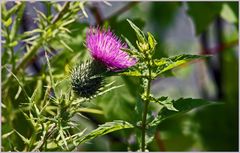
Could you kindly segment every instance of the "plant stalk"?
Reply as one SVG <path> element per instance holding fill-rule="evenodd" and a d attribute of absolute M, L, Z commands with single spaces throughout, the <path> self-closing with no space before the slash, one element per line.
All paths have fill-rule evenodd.
<path fill-rule="evenodd" d="M 147 79 L 147 83 L 146 96 L 146 100 L 144 100 L 143 116 L 142 117 L 142 138 L 141 151 L 144 152 L 145 152 L 146 145 L 145 143 L 146 127 L 147 123 L 146 122 L 147 115 L 149 102 L 150 90 L 152 77 L 151 76 L 151 69 L 150 60 L 148 60 L 148 67 L 149 75 Z"/>

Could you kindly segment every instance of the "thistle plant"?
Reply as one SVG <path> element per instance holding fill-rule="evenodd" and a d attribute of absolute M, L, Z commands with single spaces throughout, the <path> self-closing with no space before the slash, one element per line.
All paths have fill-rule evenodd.
<path fill-rule="evenodd" d="M 139 114 L 137 115 L 141 116 L 140 120 L 134 123 L 130 123 L 126 121 L 121 121 L 119 120 L 106 123 L 88 134 L 80 141 L 81 143 L 94 138 L 117 130 L 131 128 L 135 128 L 137 132 L 137 136 L 139 141 L 139 146 L 141 151 L 146 151 L 148 145 L 153 139 L 153 134 L 160 122 L 174 115 L 179 114 L 200 106 L 210 104 L 204 100 L 198 99 L 185 99 L 173 100 L 168 97 L 155 98 L 150 92 L 151 88 L 151 81 L 155 79 L 165 72 L 185 63 L 197 59 L 204 58 L 207 56 L 193 55 L 181 55 L 169 58 L 155 59 L 153 57 L 157 43 L 153 35 L 148 32 L 147 38 L 145 35 L 134 23 L 129 20 L 127 20 L 135 32 L 137 37 L 136 44 L 138 48 L 136 49 L 126 37 L 125 39 L 128 44 L 123 43 L 109 30 L 100 30 L 100 28 L 90 28 L 87 34 L 86 45 L 92 57 L 92 63 L 88 61 L 84 64 L 75 68 L 72 73 L 72 87 L 79 96 L 86 97 L 96 94 L 98 89 L 100 88 L 101 82 L 105 77 L 118 75 L 123 76 L 131 76 L 140 78 L 140 85 L 135 87 L 141 89 L 139 94 L 141 98 L 140 104 L 136 103 L 136 110 Z M 159 112 L 158 116 L 154 116 L 149 112 L 148 107 L 150 103 L 156 103 L 162 106 L 162 108 Z M 138 132 L 139 128 L 141 132 Z"/>
<path fill-rule="evenodd" d="M 7 10 L 4 2 L 2 5 L 3 28 L 2 33 L 4 38 L 2 58 L 2 78 L 3 82 L 2 89 L 3 98 L 2 109 L 2 133 L 3 151 L 71 151 L 76 149 L 80 145 L 97 137 L 102 136 L 115 131 L 126 129 L 133 129 L 141 151 L 146 151 L 148 144 L 152 142 L 157 126 L 164 120 L 175 115 L 183 113 L 197 107 L 210 104 L 209 102 L 199 99 L 192 99 L 190 98 L 174 100 L 169 97 L 154 97 L 151 93 L 151 82 L 158 77 L 163 76 L 165 72 L 168 72 L 182 64 L 189 62 L 193 60 L 205 58 L 207 56 L 191 55 L 180 55 L 172 57 L 158 59 L 154 58 L 157 42 L 152 34 L 148 32 L 147 35 L 135 25 L 132 21 L 128 20 L 129 26 L 136 32 L 136 44 L 132 44 L 128 39 L 124 37 L 124 42 L 114 34 L 114 30 L 90 27 L 86 34 L 84 32 L 79 34 L 86 36 L 85 45 L 86 49 L 91 57 L 83 62 L 80 49 L 74 49 L 63 40 L 73 39 L 71 35 L 74 29 L 70 27 L 79 17 L 79 11 L 86 16 L 84 8 L 85 2 L 67 2 L 62 5 L 52 2 L 45 3 L 48 7 L 50 6 L 55 9 L 56 15 L 50 13 L 47 15 L 40 11 L 35 9 L 37 16 L 36 20 L 37 28 L 18 35 L 19 23 L 22 18 L 25 6 L 25 2 L 18 2 L 11 9 Z M 124 76 L 135 77 L 141 81 L 135 88 L 139 91 L 140 102 L 136 97 L 135 103 L 136 121 L 115 120 L 101 125 L 92 131 L 86 132 L 86 129 L 82 128 L 80 120 L 73 120 L 77 116 L 83 116 L 82 111 L 89 113 L 100 111 L 95 109 L 87 108 L 84 104 L 113 90 L 117 90 L 122 86 L 117 86 L 112 82 L 108 83 L 107 77 L 113 78 L 116 76 Z M 33 77 L 28 74 L 26 70 L 27 65 L 40 53 L 43 51 L 43 59 L 44 63 L 40 72 Z M 162 106 L 157 115 L 153 115 L 152 110 L 149 110 L 149 105 L 154 103 Z M 25 133 L 17 128 L 21 124 L 27 125 Z M 15 46 L 24 43 L 23 47 L 15 52 Z M 26 52 L 22 57 L 19 51 L 26 47 Z M 67 54 L 58 48 L 59 44 L 63 48 L 68 51 Z M 12 17 L 16 14 L 17 20 L 12 22 Z M 68 56 L 68 60 L 63 62 L 62 57 Z M 21 140 L 21 144 L 17 144 L 17 140 Z M 57 55 L 54 54 L 54 50 L 57 50 Z M 15 93 L 14 97 L 11 92 Z"/>
<path fill-rule="evenodd" d="M 46 14 L 36 9 L 37 18 L 35 20 L 37 25 L 36 29 L 22 33 L 18 31 L 25 7 L 27 2 L 13 2 L 13 8 L 6 9 L 6 3 L 1 3 L 2 11 L 3 30 L 2 32 L 3 36 L 2 69 L 2 121 L 2 139 L 3 145 L 2 150 L 7 151 L 44 151 L 71 150 L 75 149 L 83 135 L 84 129 L 79 129 L 79 125 L 72 118 L 80 114 L 84 108 L 81 104 L 87 100 L 83 98 L 74 98 L 71 88 L 70 72 L 66 69 L 63 73 L 62 68 L 71 63 L 62 63 L 58 68 L 54 65 L 60 60 L 56 60 L 59 56 L 63 56 L 67 50 L 68 54 L 68 58 L 72 56 L 76 56 L 75 50 L 71 48 L 65 40 L 71 38 L 72 30 L 70 26 L 75 23 L 77 19 L 81 17 L 79 13 L 84 12 L 84 2 L 66 2 L 62 5 L 54 2 L 44 2 L 44 5 L 54 10 L 56 14 L 50 12 Z M 40 72 L 34 76 L 30 76 L 26 70 L 29 63 L 35 60 L 37 55 L 41 60 L 45 61 Z M 88 68 L 78 67 L 73 71 L 80 71 L 90 69 L 89 73 L 78 76 L 76 80 L 72 84 L 78 83 L 87 77 L 91 77 L 94 72 L 94 76 L 98 71 L 91 68 L 94 63 L 86 64 Z M 104 86 L 108 89 L 94 93 L 95 97 L 103 94 L 115 88 L 111 83 Z M 82 88 L 78 86 L 76 90 L 86 97 L 90 97 L 89 93 L 81 92 Z M 64 51 L 57 49 L 57 45 L 67 49 Z M 84 112 L 94 112 L 94 109 L 85 109 Z M 20 54 L 25 47 L 27 53 Z M 25 132 L 21 131 L 22 126 L 24 126 Z M 18 45 L 22 46 L 19 48 L 14 48 Z M 58 73 L 59 68 L 61 69 L 61 74 Z M 83 86 L 86 92 L 87 86 Z M 58 54 L 54 55 L 56 49 Z M 101 80 L 98 87 L 101 87 Z M 16 20 L 12 19 L 16 16 Z M 43 58 L 41 55 L 43 52 Z M 95 81 L 98 79 L 92 79 Z"/>

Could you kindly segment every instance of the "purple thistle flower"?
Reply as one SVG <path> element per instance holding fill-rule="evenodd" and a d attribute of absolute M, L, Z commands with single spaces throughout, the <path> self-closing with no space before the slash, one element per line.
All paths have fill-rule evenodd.
<path fill-rule="evenodd" d="M 127 52 L 122 51 L 121 48 L 127 48 L 127 46 L 124 42 L 123 44 L 120 39 L 108 29 L 106 32 L 106 30 L 102 30 L 102 32 L 100 28 L 90 28 L 90 29 L 87 33 L 86 41 L 87 47 L 89 50 L 93 58 L 98 61 L 102 63 L 106 66 L 112 70 L 118 70 L 127 68 L 133 66 L 138 61 L 134 58 L 129 56 Z"/>

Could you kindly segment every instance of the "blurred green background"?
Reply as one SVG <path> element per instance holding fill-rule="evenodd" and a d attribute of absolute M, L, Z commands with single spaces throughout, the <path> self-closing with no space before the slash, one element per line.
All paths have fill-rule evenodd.
<path fill-rule="evenodd" d="M 223 105 L 211 106 L 194 110 L 183 115 L 174 117 L 163 122 L 159 125 L 154 140 L 148 148 L 152 151 L 238 151 L 239 140 L 238 125 L 238 99 L 239 95 L 238 68 L 239 57 L 238 44 L 239 39 L 238 34 L 238 2 L 149 2 L 86 2 L 85 9 L 88 17 L 79 14 L 79 19 L 67 27 L 72 31 L 64 40 L 73 52 L 61 44 L 55 41 L 51 42 L 51 46 L 56 53 L 50 58 L 54 76 L 67 76 L 70 67 L 89 58 L 88 52 L 84 45 L 86 30 L 91 25 L 109 26 L 119 37 L 125 36 L 134 44 L 136 38 L 134 32 L 127 23 L 126 18 L 130 19 L 146 32 L 150 31 L 158 41 L 155 58 L 166 57 L 185 53 L 194 54 L 213 55 L 206 61 L 201 61 L 184 65 L 173 71 L 174 76 L 159 78 L 153 81 L 151 93 L 157 96 L 168 96 L 174 99 L 184 97 L 201 98 L 224 103 Z M 72 119 L 80 121 L 79 128 L 89 131 L 96 128 L 100 124 L 109 121 L 120 119 L 131 122 L 138 119 L 134 109 L 136 101 L 140 99 L 136 89 L 139 80 L 128 77 L 110 77 L 108 80 L 124 86 L 100 97 L 89 103 L 85 104 L 87 108 L 96 109 L 101 113 L 81 113 L 89 119 L 77 115 Z M 31 127 L 19 109 L 24 101 L 24 94 L 22 93 L 16 98 L 18 91 L 18 82 L 13 81 L 7 91 L 2 86 L 2 103 L 6 106 L 2 108 L 1 130 L 3 134 L 15 129 L 25 136 L 29 136 L 31 132 Z M 77 151 L 137 151 L 136 136 L 133 130 L 124 130 L 115 132 L 99 138 L 78 147 Z M 46 62 L 43 55 L 43 49 L 40 47 L 34 59 L 28 62 L 28 66 L 20 75 L 27 93 L 32 94 L 34 88 L 39 87 L 44 90 L 38 94 L 39 102 L 43 98 L 46 82 L 40 79 L 47 73 Z M 34 20 L 37 16 L 34 7 L 46 14 L 55 13 L 48 2 L 26 2 L 21 22 L 18 30 L 19 34 L 37 28 Z M 6 151 L 11 150 L 10 143 L 15 144 L 17 149 L 21 150 L 23 143 L 17 135 L 12 135 L 11 140 L 2 138 L 2 149 Z M 19 61 L 24 52 L 24 43 L 20 41 L 13 49 Z M 2 47 L 2 65 L 7 66 L 10 62 Z M 2 69 L 2 82 L 8 77 L 7 72 Z M 8 8 L 15 6 L 14 1 L 3 4 Z M 153 113 L 160 108 L 154 104 L 150 106 Z"/>

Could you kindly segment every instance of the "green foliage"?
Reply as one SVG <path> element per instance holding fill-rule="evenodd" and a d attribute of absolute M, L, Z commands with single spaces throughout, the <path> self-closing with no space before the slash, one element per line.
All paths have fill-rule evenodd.
<path fill-rule="evenodd" d="M 182 66 L 203 60 L 210 56 L 184 54 L 168 57 L 163 45 L 163 39 L 182 3 L 177 2 L 169 3 L 151 3 L 148 19 L 142 18 L 126 17 L 118 18 L 119 15 L 111 16 L 106 20 L 100 17 L 98 22 L 111 27 L 116 35 L 120 37 L 128 44 L 129 48 L 121 49 L 137 59 L 136 65 L 124 70 L 116 72 L 109 71 L 103 74 L 106 79 L 106 85 L 90 98 L 81 98 L 72 92 L 70 74 L 75 64 L 79 64 L 89 59 L 84 42 L 86 35 L 87 24 L 76 19 L 88 18 L 89 10 L 98 20 L 98 11 L 94 12 L 96 6 L 86 1 L 61 3 L 53 2 L 38 2 L 45 6 L 46 12 L 33 8 L 37 16 L 35 20 L 37 27 L 30 31 L 21 32 L 20 28 L 26 7 L 29 2 L 14 2 L 7 7 L 7 2 L 1 3 L 2 28 L 2 112 L 2 129 L 2 151 L 67 151 L 94 150 L 104 142 L 109 148 L 102 147 L 103 151 L 110 150 L 149 151 L 164 151 L 161 147 L 161 140 L 167 151 L 184 151 L 196 148 L 190 148 L 197 142 L 197 149 L 216 151 L 235 151 L 237 147 L 237 134 L 238 112 L 237 100 L 238 96 L 237 77 L 237 58 L 232 49 L 222 52 L 223 64 L 223 71 L 222 80 L 224 87 L 224 99 L 225 105 L 216 105 L 216 103 L 201 99 L 185 98 L 174 100 L 170 96 L 154 97 L 151 93 L 153 83 L 160 78 L 172 76 L 172 71 Z M 198 34 L 206 30 L 209 24 L 219 15 L 231 24 L 238 24 L 238 11 L 236 3 L 226 2 L 196 3 L 188 2 L 188 13 L 192 19 Z M 28 65 L 41 61 L 41 69 L 34 74 L 30 74 Z M 151 32 L 142 32 L 143 27 Z M 198 111 L 186 113 L 194 109 Z M 213 124 L 220 128 L 214 129 Z M 138 14 L 140 10 L 137 4 L 137 10 Z M 158 138 L 161 133 L 162 140 Z M 27 51 L 22 55 L 23 50 Z"/>
<path fill-rule="evenodd" d="M 3 94 L 3 101 L 6 106 L 3 110 L 3 139 L 10 142 L 4 145 L 3 150 L 22 151 L 35 151 L 58 150 L 70 150 L 68 145 L 79 139 L 84 132 L 79 130 L 79 126 L 72 118 L 83 111 L 84 106 L 81 105 L 88 99 L 80 99 L 74 96 L 71 90 L 69 79 L 69 64 L 74 63 L 73 53 L 69 55 L 69 51 L 78 51 L 79 47 L 75 48 L 67 44 L 64 40 L 70 37 L 75 29 L 73 24 L 77 24 L 76 20 L 78 16 L 78 12 L 82 10 L 83 6 L 82 2 L 66 2 L 62 7 L 60 4 L 48 2 L 47 4 L 57 8 L 55 17 L 51 13 L 47 15 L 40 11 L 35 9 L 37 16 L 37 20 L 38 28 L 31 31 L 24 32 L 23 34 L 18 34 L 18 30 L 25 6 L 25 2 L 20 2 L 15 5 L 9 11 L 4 8 L 6 3 L 2 3 L 4 19 L 4 29 L 6 42 L 3 46 L 7 49 L 3 56 L 5 60 L 3 62 L 4 69 L 3 77 L 5 81 L 2 87 L 4 87 Z M 40 48 L 45 49 L 45 58 L 46 64 L 44 64 L 41 72 L 34 77 L 30 77 L 25 74 L 21 75 L 26 68 L 27 63 L 32 60 Z M 17 43 L 26 42 L 27 53 L 23 56 L 17 56 L 13 51 L 13 45 L 17 40 Z M 53 58 L 50 58 L 48 54 L 52 54 L 53 47 L 57 48 L 61 45 L 68 50 L 68 54 L 61 52 Z M 112 86 L 111 82 L 104 87 L 95 97 L 102 95 L 121 86 Z M 66 59 L 70 60 L 70 62 L 55 60 L 63 55 Z M 98 112 L 93 109 L 85 109 L 84 112 L 93 113 Z M 17 19 L 13 23 L 12 16 L 16 14 Z M 81 35 L 85 27 L 81 27 L 81 31 L 77 36 Z M 15 88 L 19 90 L 8 92 Z M 22 130 L 22 124 L 27 125 Z M 11 70 L 7 68 L 10 64 Z M 72 133 L 73 129 L 77 134 Z M 14 143 L 18 145 L 12 147 Z M 11 57 L 9 61 L 8 54 Z M 10 81 L 13 85 L 10 87 Z M 8 114 L 14 114 L 9 117 Z M 11 23 L 14 26 L 10 27 Z M 15 62 L 19 64 L 16 66 Z"/>
<path fill-rule="evenodd" d="M 144 90 L 141 97 L 143 103 L 143 109 L 136 109 L 142 112 L 142 116 L 141 129 L 142 127 L 141 143 L 140 147 L 142 151 L 145 151 L 147 144 L 153 140 L 153 135 L 155 131 L 155 126 L 159 124 L 163 120 L 174 114 L 178 114 L 192 109 L 200 106 L 208 104 L 205 100 L 199 100 L 187 99 L 174 101 L 167 97 L 155 98 L 150 95 L 150 89 L 151 81 L 164 72 L 171 70 L 177 67 L 190 61 L 207 57 L 208 56 L 192 55 L 180 55 L 168 58 L 154 59 L 152 57 L 156 44 L 157 44 L 155 39 L 151 33 L 148 33 L 148 42 L 146 41 L 144 33 L 133 23 L 129 20 L 127 20 L 136 33 L 138 41 L 136 41 L 139 50 L 138 53 L 140 54 L 136 54 L 136 50 L 128 50 L 132 55 L 136 55 L 138 59 L 138 64 L 137 64 L 126 71 L 118 73 L 120 75 L 132 76 L 136 76 L 141 78 L 142 82 L 141 86 Z M 152 128 L 146 129 L 147 124 L 146 119 L 148 111 L 148 105 L 151 101 L 159 104 L 163 107 L 156 118 L 151 120 L 149 124 Z"/>
<path fill-rule="evenodd" d="M 51 47 L 50 43 L 53 41 L 57 41 L 58 42 L 68 49 L 68 50 L 73 51 L 63 40 L 66 39 L 67 34 L 72 32 L 69 32 L 71 31 L 67 29 L 67 26 L 75 21 L 77 16 L 77 12 L 81 11 L 81 7 L 79 7 L 80 2 L 76 2 L 72 3 L 68 2 L 62 6 L 58 4 L 53 4 L 59 8 L 57 15 L 53 16 L 47 16 L 41 12 L 35 9 L 38 17 L 37 20 L 38 28 L 31 32 L 26 32 L 22 35 L 26 38 L 27 37 L 32 37 L 24 40 L 27 44 L 31 44 L 31 47 L 27 47 L 27 52 L 22 58 L 20 63 L 13 69 L 13 73 L 19 73 L 19 69 L 24 68 L 26 65 L 29 59 L 31 59 L 36 53 L 40 47 L 44 47 L 48 52 L 51 52 Z M 15 29 L 13 25 L 13 29 L 14 30 L 16 35 L 17 27 L 19 24 L 20 20 L 16 20 L 16 27 Z M 11 81 L 12 77 L 11 77 L 3 84 L 7 84 Z M 20 16 L 16 18 L 21 18 Z"/>

